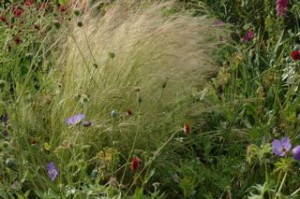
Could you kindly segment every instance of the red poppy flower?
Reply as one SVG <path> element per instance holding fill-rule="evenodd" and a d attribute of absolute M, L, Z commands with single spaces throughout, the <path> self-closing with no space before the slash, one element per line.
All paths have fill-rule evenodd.
<path fill-rule="evenodd" d="M 190 132 L 190 127 L 188 123 L 186 122 L 184 126 L 184 132 L 185 134 L 189 134 Z"/>
<path fill-rule="evenodd" d="M 291 58 L 294 60 L 300 60 L 300 54 L 299 50 L 295 50 L 291 52 Z"/>
<path fill-rule="evenodd" d="M 20 17 L 24 12 L 24 10 L 20 8 L 18 8 L 14 10 L 13 13 L 15 17 Z"/>
<path fill-rule="evenodd" d="M 135 171 L 139 168 L 141 160 L 137 157 L 134 157 L 131 162 L 131 170 L 134 171 Z"/>

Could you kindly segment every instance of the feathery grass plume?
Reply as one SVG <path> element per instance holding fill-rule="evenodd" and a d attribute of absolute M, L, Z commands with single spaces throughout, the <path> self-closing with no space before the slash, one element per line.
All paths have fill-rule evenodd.
<path fill-rule="evenodd" d="M 75 137 L 72 129 L 68 129 L 61 136 L 62 142 L 67 139 L 74 139 L 80 143 L 94 143 L 89 155 L 97 154 L 104 146 L 112 145 L 118 150 L 129 157 L 133 149 L 155 150 L 175 132 L 182 129 L 182 124 L 186 119 L 185 112 L 192 102 L 191 93 L 195 88 L 203 88 L 206 82 L 218 68 L 212 63 L 211 55 L 216 43 L 213 37 L 218 35 L 221 28 L 214 25 L 215 20 L 207 17 L 194 17 L 187 11 L 182 9 L 174 2 L 157 3 L 126 3 L 122 0 L 122 3 L 115 3 L 108 7 L 104 14 L 98 14 L 93 8 L 87 9 L 79 16 L 84 26 L 78 27 L 75 20 L 70 26 L 62 48 L 59 52 L 59 57 L 53 70 L 55 78 L 61 76 L 62 90 L 60 95 L 62 99 L 59 108 L 54 108 L 53 119 L 74 114 L 74 111 L 78 112 L 83 111 L 93 122 L 93 128 L 89 128 L 88 132 Z M 89 95 L 89 102 L 82 106 L 76 97 L 81 93 Z M 111 118 L 110 113 L 114 109 L 119 110 L 120 114 L 118 118 Z M 131 118 L 125 116 L 129 106 L 135 112 Z"/>

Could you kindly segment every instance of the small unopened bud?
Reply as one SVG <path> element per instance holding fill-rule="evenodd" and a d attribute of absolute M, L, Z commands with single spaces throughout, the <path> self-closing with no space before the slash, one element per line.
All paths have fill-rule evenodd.
<path fill-rule="evenodd" d="M 114 119 L 115 118 L 118 116 L 118 112 L 116 110 L 112 110 L 111 115 Z"/>
<path fill-rule="evenodd" d="M 113 52 L 108 52 L 109 58 L 114 59 L 115 57 L 115 53 Z"/>
<path fill-rule="evenodd" d="M 83 24 L 80 20 L 78 23 L 77 21 L 77 26 L 80 27 L 84 26 L 83 25 Z"/>
<path fill-rule="evenodd" d="M 8 141 L 4 141 L 3 143 L 3 147 L 6 148 L 8 148 L 10 144 Z"/>
<path fill-rule="evenodd" d="M 97 70 L 98 66 L 96 63 L 95 63 L 93 64 L 94 68 L 96 68 Z"/>
<path fill-rule="evenodd" d="M 59 29 L 61 25 L 59 21 L 55 20 L 53 23 L 56 28 Z"/>
<path fill-rule="evenodd" d="M 5 164 L 7 167 L 12 168 L 16 166 L 16 162 L 15 159 L 11 158 L 7 158 L 9 159 L 6 159 Z"/>
<path fill-rule="evenodd" d="M 75 10 L 73 11 L 74 15 L 79 16 L 80 15 L 80 11 L 79 10 Z"/>
<path fill-rule="evenodd" d="M 85 121 L 85 123 L 84 121 L 82 125 L 85 127 L 89 127 L 93 124 L 92 123 L 91 121 Z"/>
<path fill-rule="evenodd" d="M 4 80 L 0 80 L 0 88 L 4 88 L 6 86 L 6 82 Z"/>
<path fill-rule="evenodd" d="M 136 92 L 140 92 L 141 90 L 141 88 L 140 87 L 136 87 L 135 90 Z"/>

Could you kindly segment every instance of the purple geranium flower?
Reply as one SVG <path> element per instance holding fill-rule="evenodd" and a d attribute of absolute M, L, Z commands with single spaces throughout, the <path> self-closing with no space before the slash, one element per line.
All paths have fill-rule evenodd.
<path fill-rule="evenodd" d="M 290 141 L 288 137 L 284 137 L 280 140 L 274 140 L 272 143 L 272 148 L 275 155 L 280 156 L 285 156 L 290 149 L 291 149 L 291 145 Z"/>
<path fill-rule="evenodd" d="M 55 164 L 52 162 L 51 162 L 47 164 L 47 171 L 48 175 L 52 182 L 55 181 L 56 177 L 58 176 L 59 172 L 58 168 L 56 168 Z"/>
<path fill-rule="evenodd" d="M 85 118 L 85 115 L 83 114 L 78 114 L 76 115 L 75 115 L 65 120 L 65 123 L 69 125 L 74 125 L 78 123 L 83 119 Z"/>
<path fill-rule="evenodd" d="M 294 159 L 299 160 L 300 160 L 300 145 L 296 146 L 292 151 L 292 152 Z"/>
<path fill-rule="evenodd" d="M 288 5 L 288 0 L 277 0 L 277 4 L 276 8 L 277 12 L 277 16 L 284 16 Z"/>

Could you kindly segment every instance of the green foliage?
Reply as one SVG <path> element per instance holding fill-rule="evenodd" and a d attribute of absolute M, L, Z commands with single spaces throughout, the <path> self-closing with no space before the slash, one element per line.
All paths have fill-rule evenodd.
<path fill-rule="evenodd" d="M 299 13 L 292 8 L 300 6 L 298 1 L 289 1 L 285 18 L 276 16 L 276 1 L 204 1 L 212 7 L 216 15 L 226 22 L 232 22 L 235 26 L 232 45 L 226 50 L 228 55 L 220 62 L 224 68 L 213 81 L 213 86 L 217 89 L 216 94 L 220 96 L 220 103 L 225 105 L 225 121 L 230 121 L 231 127 L 246 132 L 248 136 L 243 136 L 244 146 L 247 150 L 246 157 L 247 162 L 242 173 L 239 177 L 242 181 L 243 193 L 233 192 L 234 197 L 240 198 L 249 192 L 249 198 L 293 198 L 298 192 L 295 178 L 287 180 L 290 171 L 294 172 L 294 162 L 291 158 L 273 159 L 272 154 L 272 149 L 270 144 L 274 139 L 287 136 L 293 140 L 293 147 L 299 143 L 298 132 L 298 94 L 295 93 L 299 85 L 297 68 L 300 62 L 291 59 L 290 54 L 299 43 L 299 39 L 296 35 L 299 31 Z M 253 31 L 255 38 L 242 43 L 242 38 L 248 31 Z M 246 177 L 244 172 L 254 174 Z M 238 157 L 242 161 L 243 157 Z"/>
<path fill-rule="evenodd" d="M 167 198 L 240 198 L 259 199 L 299 198 L 299 162 L 293 158 L 292 150 L 288 151 L 284 156 L 275 156 L 272 140 L 290 137 L 292 148 L 300 144 L 299 107 L 300 62 L 291 58 L 291 52 L 300 48 L 300 3 L 296 0 L 289 1 L 285 16 L 276 16 L 276 0 L 253 1 L 249 0 L 185 0 L 177 4 L 149 1 L 139 4 L 129 1 L 97 1 L 79 2 L 66 0 L 52 1 L 34 1 L 32 6 L 22 1 L 0 1 L 0 116 L 0 198 Z M 85 113 L 86 119 L 68 127 L 64 120 L 78 113 Z M 54 162 L 59 171 L 55 180 L 51 182 L 46 165 L 50 162 Z M 183 128 L 186 121 L 191 125 L 191 131 L 185 134 Z M 137 157 L 141 160 L 133 167 L 132 158 Z M 224 22 L 211 20 L 208 16 L 215 16 Z M 211 75 L 215 70 L 218 63 L 218 74 Z M 207 78 L 211 82 L 206 86 Z"/>

